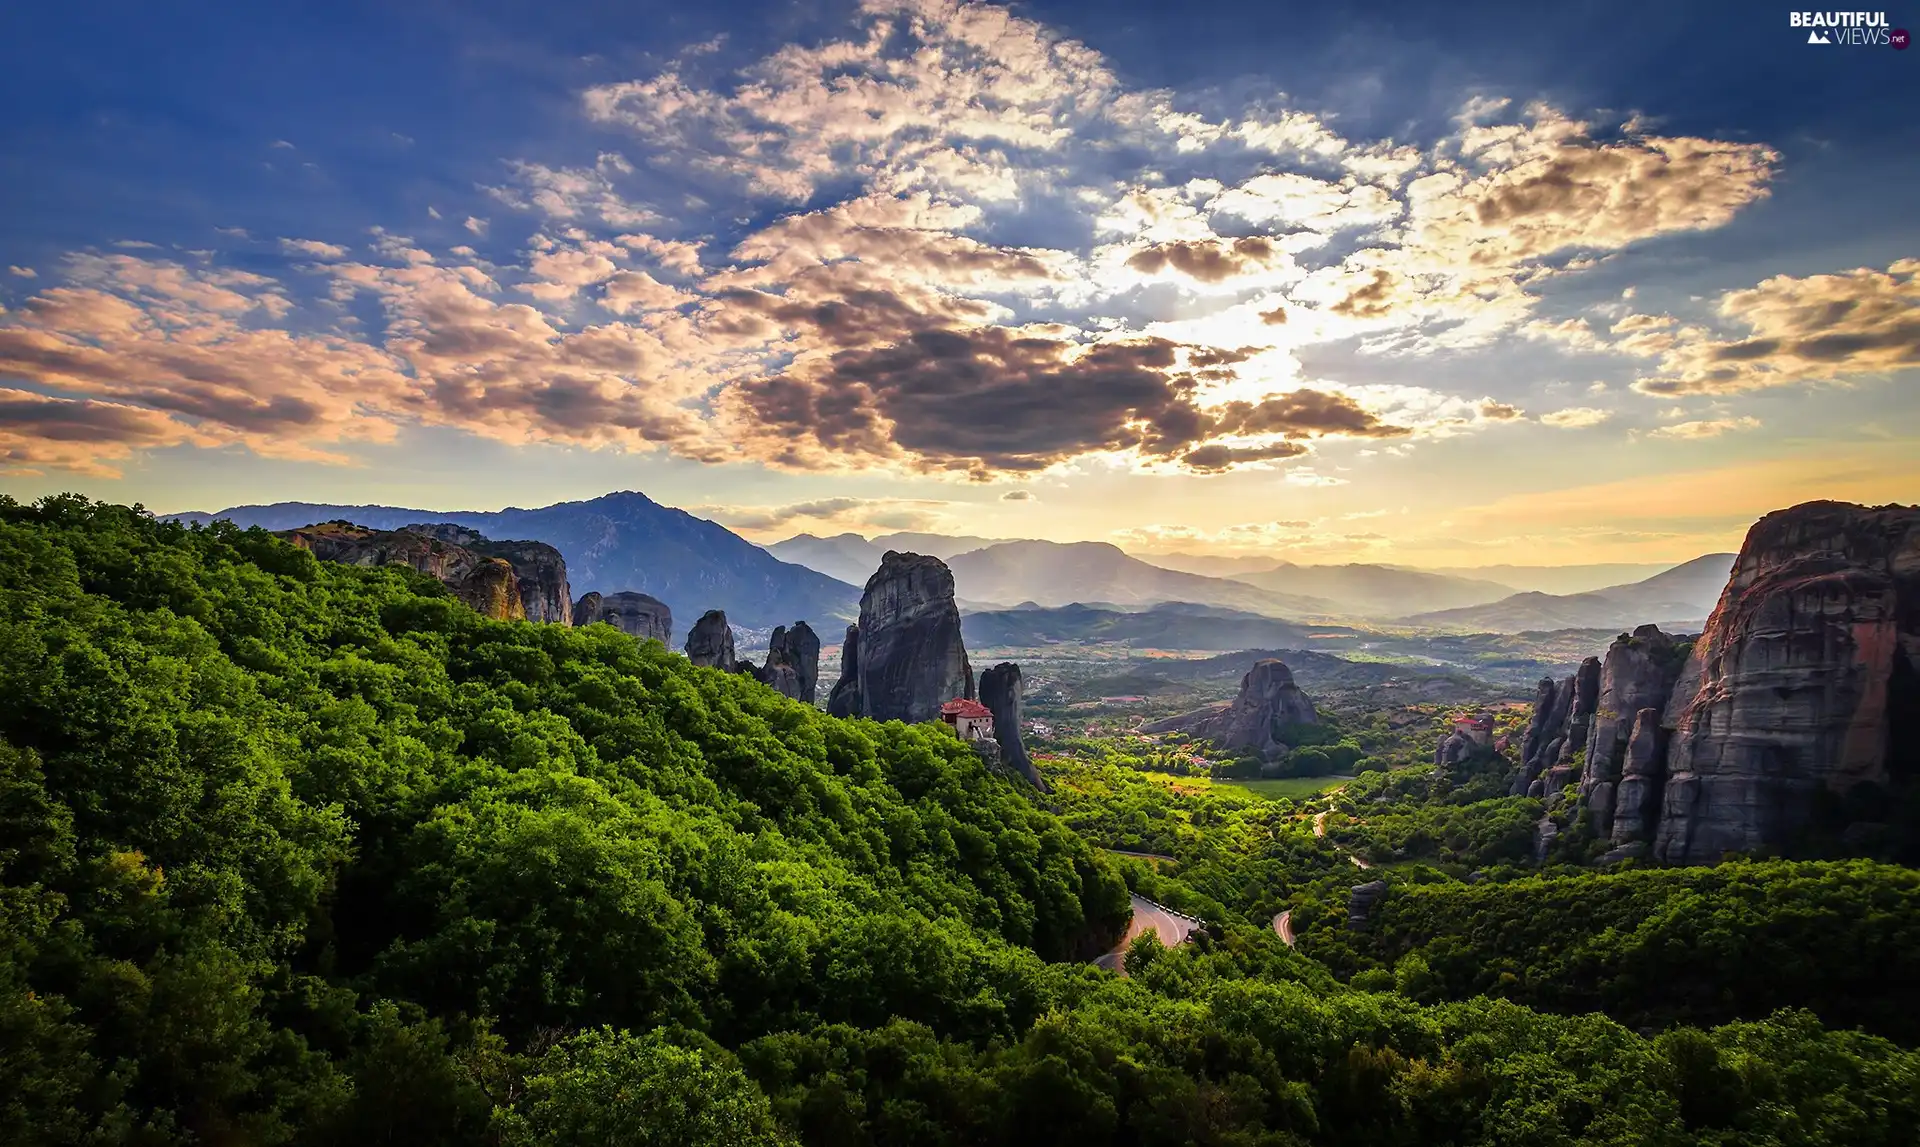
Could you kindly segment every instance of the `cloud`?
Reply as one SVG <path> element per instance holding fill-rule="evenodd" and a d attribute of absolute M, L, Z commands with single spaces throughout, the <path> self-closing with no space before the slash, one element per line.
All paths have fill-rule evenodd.
<path fill-rule="evenodd" d="M 1777 157 L 1762 145 L 1654 135 L 1639 125 L 1590 127 L 1549 108 L 1475 104 L 1441 140 L 1346 140 L 1315 114 L 1274 99 L 1233 108 L 1125 86 L 1098 52 L 1004 8 L 954 0 L 867 0 L 843 32 L 779 48 L 730 72 L 715 53 L 688 50 L 654 72 L 583 92 L 584 114 L 623 137 L 619 149 L 508 160 L 492 200 L 538 217 L 519 251 L 429 248 L 382 228 L 347 245 L 320 238 L 281 241 L 300 260 L 279 281 L 209 261 L 193 268 L 156 253 L 73 256 L 57 281 L 0 319 L 0 370 L 37 388 L 180 419 L 207 442 L 287 456 L 346 458 L 350 443 L 389 440 L 406 426 L 446 426 L 511 444 L 545 443 L 815 471 L 875 470 L 986 481 L 1081 465 L 1175 474 L 1293 465 L 1286 480 L 1303 486 L 1344 480 L 1300 466 L 1327 439 L 1412 439 L 1474 433 L 1524 415 L 1508 402 L 1411 383 L 1388 360 L 1520 333 L 1652 357 L 1682 356 L 1693 329 L 1622 318 L 1605 345 L 1583 320 L 1538 320 L 1539 284 L 1643 239 L 1719 225 L 1764 193 Z M 1306 372 L 1306 349 L 1347 344 L 1385 365 L 1358 384 Z M 1768 338 L 1766 301 L 1728 302 Z M 1839 348 L 1800 339 L 1792 353 L 1811 363 Z M 467 215 L 465 231 L 485 237 L 487 220 Z"/>
<path fill-rule="evenodd" d="M 1610 412 L 1601 409 L 1588 407 L 1574 407 L 1552 412 L 1540 416 L 1540 422 L 1548 426 L 1565 429 L 1575 429 L 1591 427 L 1607 421 L 1611 416 Z"/>
<path fill-rule="evenodd" d="M 1672 331 L 1647 327 L 1622 343 L 1622 349 L 1660 357 L 1660 373 L 1635 381 L 1634 389 L 1653 395 L 1724 394 L 1816 382 L 1841 382 L 1854 375 L 1881 373 L 1920 365 L 1920 258 L 1894 261 L 1885 271 L 1870 268 L 1798 278 L 1782 275 L 1722 296 L 1715 310 L 1724 321 L 1747 329 L 1745 337 L 1717 339 L 1694 327 Z"/>
<path fill-rule="evenodd" d="M 319 259 L 332 260 L 344 259 L 349 254 L 349 250 L 343 246 L 307 239 L 283 239 L 279 241 L 280 248 L 290 253 L 303 254 Z"/>
<path fill-rule="evenodd" d="M 763 533 L 792 528 L 797 522 L 810 521 L 831 523 L 838 527 L 862 526 L 889 529 L 920 529 L 941 524 L 945 520 L 940 510 L 952 504 L 944 500 L 846 497 L 833 497 L 777 506 L 710 505 L 693 507 L 694 512 L 705 514 L 734 529 L 752 533 Z"/>
<path fill-rule="evenodd" d="M 46 468 L 105 478 L 119 477 L 120 471 L 113 463 L 127 459 L 135 451 L 192 442 L 211 444 L 187 424 L 164 413 L 137 406 L 89 400 L 71 400 L 0 387 L 0 474 L 39 474 Z"/>
<path fill-rule="evenodd" d="M 1732 431 L 1756 428 L 1761 423 L 1755 418 L 1743 416 L 1723 419 L 1688 421 L 1657 428 L 1648 432 L 1649 436 L 1656 437 L 1693 440 L 1718 437 Z"/>
<path fill-rule="evenodd" d="M 37 273 L 33 268 L 19 265 L 9 265 L 8 269 L 9 273 L 17 277 L 26 278 L 33 278 L 37 277 Z"/>
<path fill-rule="evenodd" d="M 1028 490 L 1022 489 L 1014 489 L 1001 495 L 1001 501 L 1012 502 L 1033 502 L 1038 501 L 1038 496 Z"/>

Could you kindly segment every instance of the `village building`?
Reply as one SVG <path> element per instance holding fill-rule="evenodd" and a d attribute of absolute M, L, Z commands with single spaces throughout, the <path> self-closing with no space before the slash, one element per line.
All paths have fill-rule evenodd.
<path fill-rule="evenodd" d="M 961 698 L 949 701 L 942 706 L 941 719 L 952 728 L 961 740 L 971 742 L 992 741 L 994 737 L 992 713 L 986 706 L 976 701 Z"/>

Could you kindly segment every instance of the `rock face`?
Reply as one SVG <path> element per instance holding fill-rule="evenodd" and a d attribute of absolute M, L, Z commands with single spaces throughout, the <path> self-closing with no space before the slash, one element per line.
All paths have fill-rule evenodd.
<path fill-rule="evenodd" d="M 1360 885 L 1350 887 L 1348 927 L 1353 930 L 1360 930 L 1365 928 L 1373 907 L 1389 890 L 1389 885 L 1383 880 L 1376 880 Z"/>
<path fill-rule="evenodd" d="M 1663 716 L 1672 737 L 1651 848 L 1655 859 L 1683 863 L 1714 863 L 1723 852 L 1785 849 L 1810 822 L 1819 789 L 1864 810 L 1893 805 L 1885 793 L 1914 784 L 1920 768 L 1920 507 L 1869 507 L 1814 501 L 1768 515 L 1751 527 L 1729 582 L 1682 672 Z"/>
<path fill-rule="evenodd" d="M 1628 744 L 1638 712 L 1647 707 L 1663 709 L 1679 674 L 1686 647 L 1652 625 L 1641 625 L 1631 635 L 1621 634 L 1608 650 L 1602 664 L 1598 697 L 1586 743 L 1580 790 L 1592 813 L 1594 831 L 1603 838 L 1612 835 L 1612 820 Z"/>
<path fill-rule="evenodd" d="M 771 636 L 768 655 L 765 664 L 754 673 L 757 678 L 786 696 L 811 704 L 815 702 L 820 648 L 819 639 L 803 620 L 790 627 L 776 627 Z"/>
<path fill-rule="evenodd" d="M 1637 711 L 1627 745 L 1621 779 L 1615 792 L 1610 838 L 1617 846 L 1646 840 L 1663 782 L 1667 737 L 1661 726 L 1662 710 L 1648 706 Z"/>
<path fill-rule="evenodd" d="M 999 745 L 1001 762 L 1019 770 L 1035 787 L 1045 791 L 1050 788 L 1036 768 L 1024 747 L 1021 734 L 1023 681 L 1019 665 L 1011 663 L 1002 663 L 982 672 L 979 681 L 979 700 L 992 712 L 995 738 Z"/>
<path fill-rule="evenodd" d="M 512 566 L 526 620 L 573 625 L 570 591 L 566 564 L 559 550 L 543 542 L 531 541 L 492 541 L 474 530 L 454 524 L 417 524 L 403 527 L 401 531 L 433 538 L 465 548 L 483 556 L 505 560 Z"/>
<path fill-rule="evenodd" d="M 468 546 L 446 541 L 429 533 L 409 530 L 375 531 L 341 520 L 280 532 L 278 536 L 324 560 L 359 566 L 405 565 L 440 580 L 460 600 L 484 615 L 499 620 L 524 620 L 527 615 L 519 590 L 520 574 L 507 559 L 485 555 Z"/>
<path fill-rule="evenodd" d="M 703 614 L 690 630 L 684 646 L 686 655 L 694 665 L 712 667 L 730 673 L 739 671 L 739 663 L 736 656 L 734 638 L 725 613 L 719 610 L 710 610 Z"/>
<path fill-rule="evenodd" d="M 652 639 L 669 645 L 673 618 L 669 606 L 650 595 L 629 591 L 605 595 L 589 592 L 573 605 L 572 614 L 576 626 L 606 622 L 627 633 L 643 640 Z"/>
<path fill-rule="evenodd" d="M 1211 741 L 1227 751 L 1274 755 L 1288 748 L 1275 737 L 1276 730 L 1287 724 L 1317 725 L 1318 718 L 1311 702 L 1294 682 L 1289 667 L 1275 658 L 1258 661 L 1242 679 L 1239 693 L 1232 703 L 1224 707 L 1215 706 L 1141 726 L 1144 733 L 1180 731 Z"/>
<path fill-rule="evenodd" d="M 841 676 L 831 691 L 827 708 L 829 715 L 842 718 L 856 715 L 860 712 L 858 678 L 859 656 L 859 631 L 857 625 L 849 625 L 846 630 L 841 653 Z"/>
<path fill-rule="evenodd" d="M 1590 657 L 1584 660 L 1575 674 L 1556 684 L 1550 677 L 1539 682 L 1534 710 L 1522 743 L 1522 767 L 1510 789 L 1511 795 L 1547 796 L 1558 793 L 1572 777 L 1574 750 L 1584 748 L 1599 694 L 1602 671 L 1601 659 Z"/>
<path fill-rule="evenodd" d="M 898 720 L 915 723 L 938 719 L 941 705 L 954 698 L 974 698 L 974 679 L 964 648 L 952 574 L 939 558 L 889 551 L 867 583 L 861 600 L 856 667 L 857 696 L 850 713 L 879 720 Z"/>

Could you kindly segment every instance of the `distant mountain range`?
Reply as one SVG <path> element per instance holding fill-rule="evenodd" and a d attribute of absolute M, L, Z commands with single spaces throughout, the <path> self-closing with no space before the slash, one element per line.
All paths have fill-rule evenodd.
<path fill-rule="evenodd" d="M 884 553 L 890 550 L 926 554 L 946 560 L 959 554 L 1000 544 L 1010 539 L 900 532 L 868 539 L 856 532 L 823 537 L 803 533 L 763 548 L 783 561 L 802 565 L 861 588 L 879 566 Z"/>
<path fill-rule="evenodd" d="M 1049 608 L 1032 608 L 964 613 L 961 632 L 970 648 L 1036 648 L 1056 644 L 1099 642 L 1143 649 L 1238 650 L 1254 645 L 1276 646 L 1306 641 L 1310 628 L 1269 617 L 1184 603 L 1164 603 L 1136 612 L 1078 604 Z M 1311 627 L 1311 633 L 1327 632 L 1321 627 Z M 1345 634 L 1344 627 L 1332 627 Z"/>
<path fill-rule="evenodd" d="M 1402 618 L 1404 623 L 1459 632 L 1517 632 L 1571 628 L 1616 628 L 1624 630 L 1649 622 L 1696 629 L 1711 612 L 1726 585 L 1735 554 L 1709 554 L 1638 581 L 1576 594 L 1558 595 L 1535 592 L 1520 593 L 1486 604 L 1418 613 Z"/>
<path fill-rule="evenodd" d="M 185 522 L 225 518 L 240 525 L 282 530 L 340 518 L 383 531 L 421 523 L 452 523 L 474 529 L 494 540 L 535 540 L 556 546 L 566 559 L 572 594 L 634 590 L 665 600 L 674 613 L 676 631 L 684 632 L 706 609 L 724 609 L 737 627 L 762 628 L 806 619 L 823 634 L 833 632 L 833 623 L 857 617 L 860 589 L 812 569 L 783 561 L 715 523 L 657 503 L 637 492 L 619 492 L 588 500 L 532 509 L 511 508 L 497 512 L 441 511 L 381 506 L 354 506 L 299 503 L 241 506 L 215 512 L 170 515 Z"/>
<path fill-rule="evenodd" d="M 1242 555 L 1230 556 L 1177 553 L 1169 554 L 1143 554 L 1134 555 L 1149 563 L 1167 569 L 1213 577 L 1234 577 L 1244 574 L 1265 572 L 1275 568 L 1275 558 L 1270 555 Z"/>
<path fill-rule="evenodd" d="M 1490 581 L 1510 587 L 1512 592 L 1538 592 L 1561 595 L 1578 594 L 1634 582 L 1657 574 L 1672 567 L 1672 562 L 1656 563 L 1607 563 L 1552 566 L 1496 565 L 1477 567 L 1418 567 L 1424 572 L 1465 579 Z M 1396 565 L 1388 568 L 1411 569 L 1417 568 Z"/>
<path fill-rule="evenodd" d="M 1332 602 L 1311 596 L 1273 592 L 1235 580 L 1184 573 L 1151 565 L 1109 544 L 1093 542 L 1014 541 L 962 553 L 948 559 L 960 598 L 975 602 L 1033 602 L 1044 607 L 1098 601 L 1130 608 L 1175 601 L 1236 609 L 1269 616 L 1302 617 L 1328 616 L 1342 611 Z"/>
<path fill-rule="evenodd" d="M 1393 617 L 1419 610 L 1440 610 L 1494 602 L 1515 593 L 1513 587 L 1493 582 L 1381 565 L 1363 564 L 1304 566 L 1288 563 L 1260 572 L 1234 574 L 1234 579 L 1274 592 L 1314 596 L 1334 602 L 1339 611 L 1365 617 Z"/>

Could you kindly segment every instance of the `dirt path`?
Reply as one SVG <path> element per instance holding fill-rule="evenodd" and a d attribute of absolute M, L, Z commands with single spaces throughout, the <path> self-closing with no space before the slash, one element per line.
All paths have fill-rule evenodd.
<path fill-rule="evenodd" d="M 1322 837 L 1326 836 L 1325 822 L 1332 809 L 1330 808 L 1317 813 L 1313 820 L 1313 832 L 1316 837 Z M 1364 870 L 1369 869 L 1373 866 L 1363 859 L 1336 845 L 1336 849 L 1346 854 L 1351 863 L 1358 868 Z"/>

